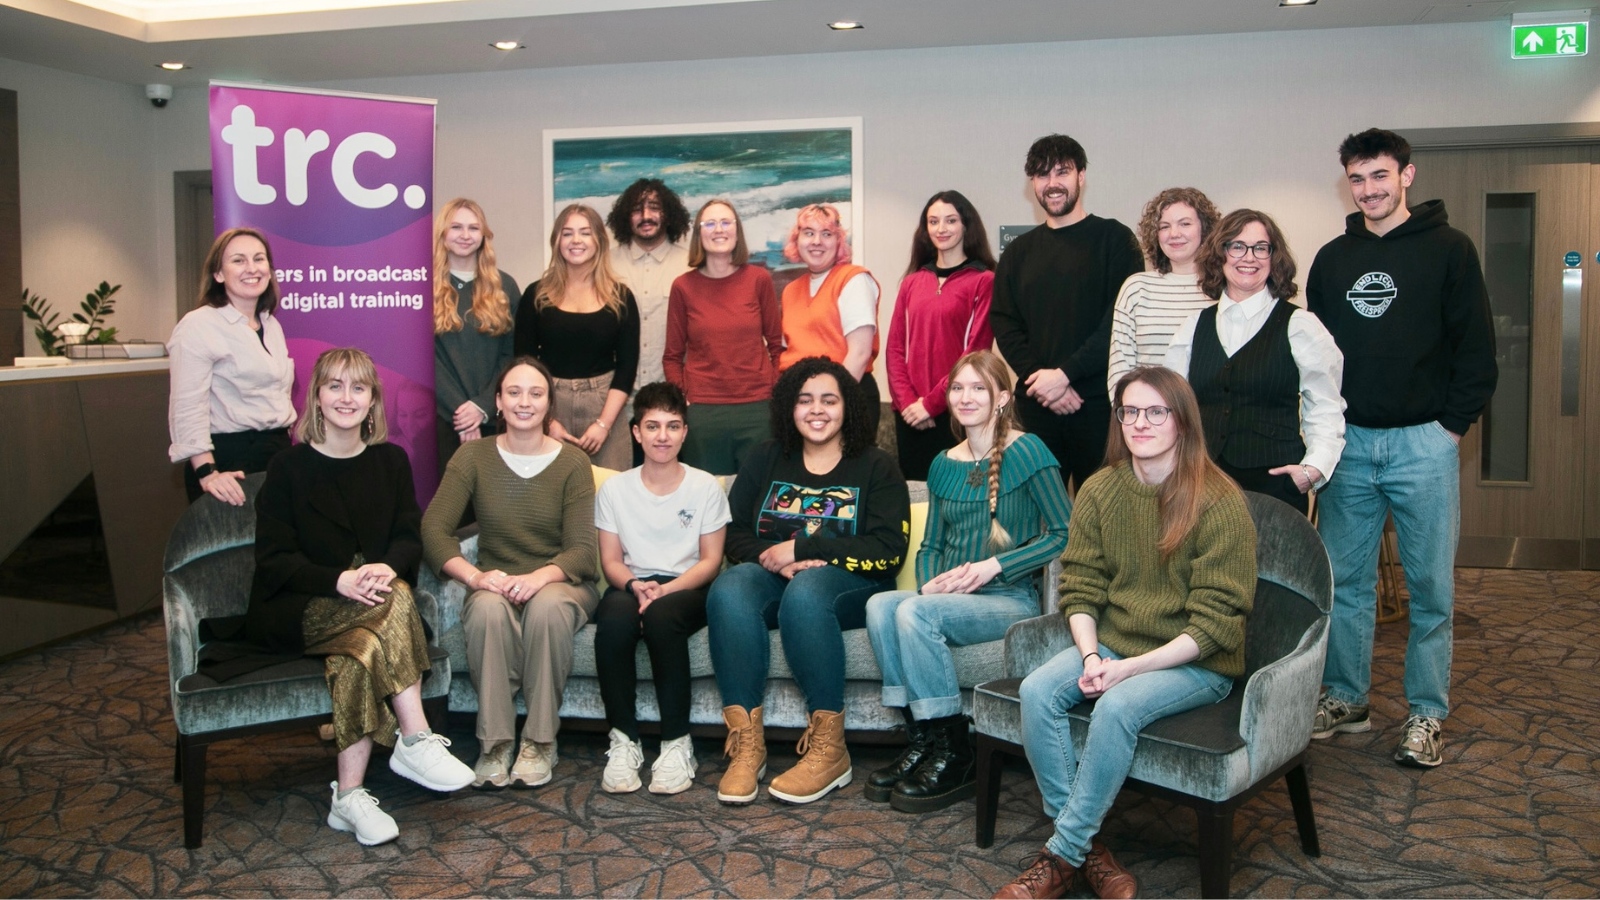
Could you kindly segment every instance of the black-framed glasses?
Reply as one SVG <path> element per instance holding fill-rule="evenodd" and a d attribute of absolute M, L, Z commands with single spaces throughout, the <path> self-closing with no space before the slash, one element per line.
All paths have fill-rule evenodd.
<path fill-rule="evenodd" d="M 1240 241 L 1230 241 L 1224 245 L 1226 253 L 1230 258 L 1241 259 L 1249 252 L 1254 258 L 1264 260 L 1270 258 L 1272 247 L 1270 243 L 1263 242 L 1252 245 L 1246 244 Z"/>
<path fill-rule="evenodd" d="M 1152 426 L 1160 426 L 1166 422 L 1171 412 L 1169 407 L 1156 405 L 1147 407 L 1119 406 L 1114 410 L 1117 421 L 1123 425 L 1132 425 L 1136 423 L 1141 412 L 1144 414 L 1147 423 Z"/>

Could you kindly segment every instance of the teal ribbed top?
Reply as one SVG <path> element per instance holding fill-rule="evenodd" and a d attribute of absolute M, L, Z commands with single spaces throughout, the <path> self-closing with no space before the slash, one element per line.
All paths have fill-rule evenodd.
<path fill-rule="evenodd" d="M 996 554 L 987 549 L 990 526 L 987 496 L 987 457 L 976 463 L 951 460 L 947 452 L 941 452 L 931 466 L 928 481 L 930 505 L 925 532 L 916 560 L 917 581 L 920 586 L 939 574 L 965 563 L 996 557 L 1002 569 L 999 581 L 1010 583 L 1032 575 L 1060 555 L 1067 544 L 1072 505 L 1065 492 L 1058 461 L 1038 437 L 1024 433 L 1006 447 L 1002 459 L 997 517 L 1015 541 L 1012 549 Z M 979 473 L 969 481 L 969 473 Z"/>

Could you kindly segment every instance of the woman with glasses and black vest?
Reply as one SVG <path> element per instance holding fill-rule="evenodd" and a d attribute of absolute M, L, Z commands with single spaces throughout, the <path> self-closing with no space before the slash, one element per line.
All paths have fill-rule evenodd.
<path fill-rule="evenodd" d="M 1166 366 L 1186 376 L 1198 397 L 1208 451 L 1221 468 L 1245 489 L 1273 496 L 1305 513 L 1309 492 L 1325 485 L 1344 447 L 1344 402 L 1340 392 L 1344 358 L 1329 332 L 1314 315 L 1288 302 L 1298 293 L 1295 262 L 1276 223 L 1264 213 L 1243 208 L 1226 215 L 1206 240 L 1200 255 L 1201 289 L 1219 302 L 1194 314 L 1176 333 L 1166 355 Z"/>

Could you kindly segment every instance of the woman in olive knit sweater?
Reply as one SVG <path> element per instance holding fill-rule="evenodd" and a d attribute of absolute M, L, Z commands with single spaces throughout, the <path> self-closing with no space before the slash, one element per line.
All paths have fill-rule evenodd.
<path fill-rule="evenodd" d="M 1135 897 L 1136 881 L 1094 837 L 1130 769 L 1138 733 L 1149 722 L 1222 700 L 1244 668 L 1245 620 L 1253 602 L 1256 573 L 1254 528 L 1240 489 L 1208 458 L 1194 394 L 1180 375 L 1160 367 L 1139 367 L 1126 374 L 1116 386 L 1114 415 L 1121 428 L 1109 440 L 1106 466 L 1086 481 L 1076 500 L 1060 584 L 1060 608 L 1069 623 L 1074 645 L 1029 675 L 1020 686 L 1024 743 L 1055 831 L 1034 863 L 997 897 L 1061 897 L 1080 871 L 1096 897 Z M 1081 759 L 1074 752 L 1066 714 L 1074 705 L 1098 697 Z"/>
<path fill-rule="evenodd" d="M 533 787 L 549 782 L 557 759 L 555 742 L 563 691 L 572 666 L 572 639 L 596 608 L 599 599 L 590 584 L 596 579 L 597 539 L 593 518 L 595 493 L 589 459 L 581 449 L 550 437 L 545 431 L 553 414 L 550 371 L 532 357 L 519 357 L 501 374 L 494 403 L 505 425 L 495 439 L 467 442 L 452 458 L 421 524 L 426 563 L 469 589 L 462 615 L 471 677 L 479 702 L 476 733 L 482 747 L 473 785 L 480 788 Z M 480 526 L 477 566 L 463 558 L 454 530 L 469 500 L 474 506 Z M 528 710 L 520 750 L 514 756 L 515 694 L 520 688 Z"/>

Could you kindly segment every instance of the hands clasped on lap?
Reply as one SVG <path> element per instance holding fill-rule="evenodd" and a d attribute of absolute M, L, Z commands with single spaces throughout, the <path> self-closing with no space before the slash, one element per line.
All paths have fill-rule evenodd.
<path fill-rule="evenodd" d="M 388 593 L 392 591 L 391 583 L 397 576 L 392 568 L 382 563 L 371 563 L 341 573 L 337 582 L 337 591 L 342 596 L 369 607 L 377 606 L 386 601 Z"/>

